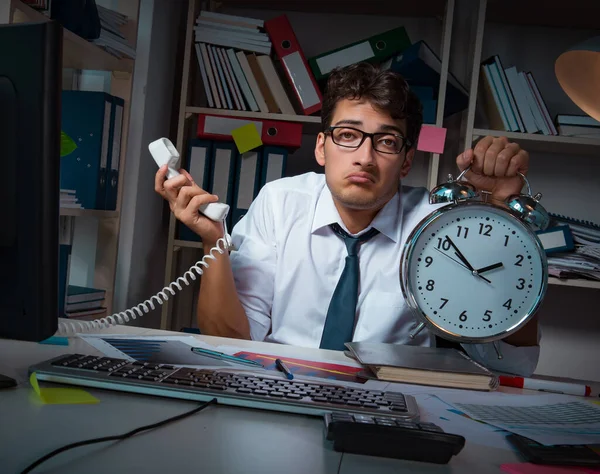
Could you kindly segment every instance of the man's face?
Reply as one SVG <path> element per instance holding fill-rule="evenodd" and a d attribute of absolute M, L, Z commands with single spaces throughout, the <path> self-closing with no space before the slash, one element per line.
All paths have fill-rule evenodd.
<path fill-rule="evenodd" d="M 377 210 L 383 207 L 396 192 L 401 179 L 409 172 L 414 154 L 414 148 L 407 153 L 405 146 L 399 154 L 386 154 L 373 149 L 371 138 L 367 137 L 359 148 L 345 148 L 334 143 L 331 136 L 320 133 L 317 139 L 315 154 L 317 162 L 325 168 L 326 181 L 335 201 L 349 209 L 364 210 Z M 379 111 L 366 101 L 345 99 L 337 103 L 330 126 L 345 126 L 371 133 L 389 133 L 389 139 L 394 135 L 406 136 L 406 120 L 394 120 L 387 113 Z M 350 139 L 355 132 L 350 130 L 346 133 L 341 131 L 343 139 Z M 383 145 L 391 143 L 385 136 L 380 136 Z"/>

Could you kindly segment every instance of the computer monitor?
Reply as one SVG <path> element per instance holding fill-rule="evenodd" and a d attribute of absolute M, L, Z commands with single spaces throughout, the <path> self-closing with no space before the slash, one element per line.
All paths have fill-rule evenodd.
<path fill-rule="evenodd" d="M 61 122 L 60 105 L 62 81 L 62 26 L 53 21 L 46 22 L 0 25 L 0 338 L 39 341 L 46 339 L 55 333 L 58 325 L 58 288 L 60 161 L 60 138 Z"/>

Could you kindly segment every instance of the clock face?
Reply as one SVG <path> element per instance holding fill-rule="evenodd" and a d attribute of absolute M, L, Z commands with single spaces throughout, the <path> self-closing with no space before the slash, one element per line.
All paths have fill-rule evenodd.
<path fill-rule="evenodd" d="M 507 212 L 489 204 L 464 203 L 443 208 L 434 213 L 412 232 L 404 252 L 402 270 L 402 287 L 409 304 L 423 316 L 430 327 L 444 337 L 457 340 L 480 342 L 495 340 L 512 333 L 529 320 L 541 302 L 547 285 L 547 266 L 544 252 L 535 235 L 517 218 Z"/>

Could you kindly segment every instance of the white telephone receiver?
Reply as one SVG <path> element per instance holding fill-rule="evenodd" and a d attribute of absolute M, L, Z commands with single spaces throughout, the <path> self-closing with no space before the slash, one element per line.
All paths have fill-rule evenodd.
<path fill-rule="evenodd" d="M 58 334 L 65 334 L 91 331 L 118 324 L 123 324 L 144 315 L 152 310 L 156 309 L 155 303 L 162 305 L 169 297 L 168 292 L 172 296 L 183 289 L 182 282 L 188 287 L 191 283 L 188 278 L 194 281 L 203 274 L 203 268 L 207 268 L 209 259 L 216 260 L 216 253 L 222 254 L 231 248 L 231 237 L 228 233 L 225 219 L 229 211 L 229 205 L 221 203 L 209 203 L 200 207 L 199 211 L 211 220 L 224 222 L 225 235 L 217 241 L 216 245 L 201 260 L 197 262 L 183 275 L 146 301 L 124 311 L 102 318 L 91 321 L 72 321 L 59 323 Z M 180 174 L 177 170 L 180 155 L 169 139 L 161 138 L 150 143 L 149 150 L 158 166 L 168 165 L 167 180 Z"/>
<path fill-rule="evenodd" d="M 165 138 L 161 138 L 149 144 L 149 150 L 158 166 L 168 165 L 168 171 L 167 178 L 171 179 L 181 174 L 177 170 L 177 166 L 180 156 L 178 152 L 169 139 Z M 229 211 L 229 205 L 221 203 L 209 203 L 201 206 L 199 211 L 213 221 L 222 221 L 226 218 Z"/>

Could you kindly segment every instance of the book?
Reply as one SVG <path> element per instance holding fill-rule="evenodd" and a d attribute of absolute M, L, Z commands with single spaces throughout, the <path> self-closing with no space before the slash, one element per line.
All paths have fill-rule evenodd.
<path fill-rule="evenodd" d="M 102 289 L 98 289 L 79 286 L 73 285 L 68 285 L 66 302 L 68 306 L 68 304 L 77 303 L 100 300 L 104 299 L 106 291 Z"/>
<path fill-rule="evenodd" d="M 495 390 L 498 386 L 498 377 L 481 365 L 471 359 L 464 353 L 456 349 L 405 345 L 398 344 L 363 342 L 350 342 L 345 344 L 354 358 L 369 369 L 377 379 L 396 382 L 478 390 Z"/>

